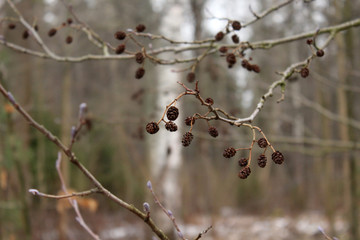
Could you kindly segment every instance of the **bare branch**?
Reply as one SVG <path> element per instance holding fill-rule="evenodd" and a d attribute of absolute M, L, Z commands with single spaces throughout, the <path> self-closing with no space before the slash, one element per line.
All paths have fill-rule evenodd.
<path fill-rule="evenodd" d="M 75 197 L 82 197 L 90 195 L 94 193 L 99 193 L 100 191 L 96 188 L 94 188 L 89 190 L 81 192 L 73 192 L 69 194 L 59 195 L 55 195 L 47 194 L 40 192 L 36 189 L 29 189 L 29 192 L 35 195 L 42 197 L 54 199 L 61 199 Z"/>
<path fill-rule="evenodd" d="M 283 7 L 293 2 L 295 0 L 289 0 L 282 2 L 277 5 L 273 6 L 270 8 L 266 10 L 259 14 L 256 14 L 252 9 L 250 5 L 249 8 L 251 12 L 252 12 L 255 17 L 254 19 L 244 24 L 243 23 L 243 27 L 249 26 L 250 25 L 265 17 L 273 12 L 278 10 Z"/>

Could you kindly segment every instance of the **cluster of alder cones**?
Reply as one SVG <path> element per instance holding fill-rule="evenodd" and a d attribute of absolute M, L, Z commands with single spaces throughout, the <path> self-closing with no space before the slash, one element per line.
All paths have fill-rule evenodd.
<path fill-rule="evenodd" d="M 69 18 L 65 21 L 59 26 L 55 28 L 51 28 L 48 32 L 47 34 L 50 38 L 51 37 L 55 36 L 58 31 L 63 28 L 70 26 L 73 22 L 72 18 Z M 22 38 L 25 40 L 29 38 L 30 37 L 30 33 L 28 29 L 25 29 L 22 34 Z M 66 44 L 71 44 L 73 41 L 73 37 L 70 35 L 68 35 L 65 39 Z M 8 25 L 8 29 L 12 30 L 16 29 L 16 23 L 14 22 L 10 22 Z M 31 27 L 33 27 L 35 31 L 39 31 L 39 26 L 36 24 L 35 24 Z"/>
<path fill-rule="evenodd" d="M 174 121 L 178 118 L 179 114 L 179 110 L 176 106 L 171 106 L 167 108 L 166 115 L 168 121 L 164 121 L 166 130 L 173 132 L 177 131 L 178 127 Z M 249 158 L 240 158 L 238 163 L 241 168 L 237 176 L 242 179 L 246 179 L 250 175 L 251 171 L 250 167 L 251 157 Z M 265 149 L 263 153 L 258 157 L 257 162 L 258 166 L 262 168 L 266 166 L 267 162 L 267 158 L 265 154 L 267 148 L 270 144 L 266 138 L 262 137 L 256 141 L 259 147 Z M 185 147 L 189 146 L 194 138 L 194 136 L 191 132 L 192 128 L 182 136 L 182 145 Z M 146 131 L 150 134 L 154 134 L 158 132 L 160 128 L 158 127 L 161 120 L 158 122 L 149 122 L 146 126 Z M 283 154 L 279 151 L 274 151 L 271 156 L 272 160 L 277 164 L 281 164 L 284 162 L 284 158 Z M 236 152 L 240 150 L 232 147 L 224 149 L 223 156 L 226 158 L 231 158 L 235 156 Z M 196 118 L 192 116 L 185 118 L 185 124 L 192 127 L 195 124 Z M 212 137 L 217 137 L 219 134 L 216 128 L 210 125 L 208 132 Z M 213 99 L 209 98 L 205 100 L 209 104 L 213 104 Z M 251 156 L 252 147 L 249 149 Z"/>
<path fill-rule="evenodd" d="M 178 118 L 179 114 L 179 110 L 178 108 L 174 106 L 170 106 L 167 110 L 166 112 L 166 116 L 168 120 L 168 121 L 163 120 L 165 121 L 165 129 L 171 132 L 175 132 L 179 129 L 174 121 Z M 186 147 L 190 145 L 194 137 L 190 130 L 183 135 L 182 140 L 182 144 L 185 148 Z M 151 122 L 146 125 L 146 131 L 150 134 L 154 134 L 158 132 L 159 130 L 159 123 L 155 122 Z M 219 135 L 219 134 L 217 130 L 214 126 L 209 126 L 208 131 L 209 135 L 215 138 Z M 192 116 L 190 117 L 186 117 L 184 121 L 187 126 L 192 126 L 195 124 L 196 118 Z M 210 98 L 206 98 L 205 102 L 212 105 L 214 101 Z"/>
<path fill-rule="evenodd" d="M 115 53 L 119 55 L 120 54 L 125 53 L 123 52 L 130 54 L 129 52 L 126 52 L 126 39 L 128 34 L 125 32 L 120 30 L 120 31 L 115 32 L 114 35 L 115 39 L 122 41 L 124 40 L 124 42 L 120 43 L 115 49 Z M 134 54 L 135 61 L 139 64 L 141 64 L 141 67 L 138 68 L 135 73 L 135 78 L 137 79 L 141 79 L 145 74 L 145 70 L 143 66 L 144 65 L 145 55 L 144 56 L 143 52 L 139 51 Z M 135 29 L 137 30 L 135 31 L 139 33 L 145 31 L 146 27 L 144 24 L 138 24 Z"/>
<path fill-rule="evenodd" d="M 246 158 L 242 157 L 238 162 L 238 163 L 241 168 L 238 174 L 238 178 L 245 179 L 250 175 L 251 171 L 250 164 L 250 159 L 252 158 Z M 266 166 L 267 162 L 267 158 L 265 155 L 266 148 L 269 146 L 269 142 L 265 138 L 261 138 L 257 140 L 258 146 L 265 149 L 264 153 L 263 153 L 258 156 L 257 163 L 259 167 L 263 168 Z M 281 164 L 284 162 L 284 158 L 283 154 L 279 151 L 274 151 L 271 156 L 272 160 L 277 164 Z M 230 158 L 234 157 L 236 153 L 239 149 L 238 150 L 232 147 L 231 147 L 224 149 L 223 156 L 226 158 Z M 250 153 L 251 155 L 252 148 L 250 149 Z"/>

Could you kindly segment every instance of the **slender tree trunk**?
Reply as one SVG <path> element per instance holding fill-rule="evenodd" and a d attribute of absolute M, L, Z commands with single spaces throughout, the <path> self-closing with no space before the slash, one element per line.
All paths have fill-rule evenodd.
<path fill-rule="evenodd" d="M 181 150 L 181 138 L 182 122 L 179 118 L 176 122 L 179 130 L 171 133 L 165 130 L 164 125 L 160 126 L 161 130 L 154 136 L 151 136 L 152 140 L 150 149 L 152 149 L 151 156 L 151 167 L 152 177 L 155 181 L 155 187 L 166 207 L 174 213 L 177 219 L 181 218 L 179 214 L 180 210 L 182 189 L 179 185 L 179 174 L 182 163 Z M 180 74 L 173 73 L 169 67 L 158 67 L 157 100 L 157 109 L 160 109 L 155 116 L 157 117 L 161 116 L 167 105 L 180 93 L 179 86 L 175 83 L 180 80 Z M 160 28 L 162 34 L 174 39 L 178 38 L 184 26 L 185 19 L 184 12 L 184 5 L 187 4 L 187 0 L 173 1 L 167 3 Z M 161 224 L 164 228 L 165 232 L 173 232 L 173 227 L 171 221 L 161 213 Z M 181 118 L 181 105 L 177 102 L 175 107 L 179 108 Z M 175 21 L 170 21 L 170 19 L 178 19 Z"/>
<path fill-rule="evenodd" d="M 339 102 L 338 104 L 340 116 L 346 118 L 353 118 L 350 110 L 353 106 L 352 100 L 343 87 L 343 85 L 351 83 L 349 74 L 352 68 L 352 63 L 355 59 L 353 53 L 353 45 L 351 31 L 350 31 L 344 35 L 338 34 L 336 40 L 338 48 L 338 53 L 337 57 L 338 65 L 338 74 L 341 85 L 338 89 L 338 96 Z M 348 220 L 350 225 L 350 239 L 355 240 L 360 238 L 359 233 L 359 209 L 358 204 L 359 198 L 357 195 L 357 165 L 354 153 L 346 153 L 344 160 L 345 178 L 349 181 L 345 181 L 346 208 L 349 216 Z M 337 2 L 337 18 L 346 19 L 350 18 L 352 15 L 352 10 L 353 2 L 349 0 L 346 0 L 341 8 Z M 346 125 L 342 125 L 340 131 L 341 138 L 345 141 L 351 140 L 352 141 L 356 141 L 350 127 Z"/>

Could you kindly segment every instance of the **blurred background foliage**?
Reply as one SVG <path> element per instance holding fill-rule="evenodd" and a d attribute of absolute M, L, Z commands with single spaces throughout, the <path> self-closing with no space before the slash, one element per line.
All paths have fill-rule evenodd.
<path fill-rule="evenodd" d="M 310 211 L 320 212 L 327 218 L 332 234 L 336 234 L 334 222 L 337 215 L 347 221 L 355 221 L 351 214 L 359 208 L 359 128 L 341 123 L 340 119 L 351 119 L 360 123 L 360 111 L 357 105 L 360 99 L 360 57 L 360 33 L 358 27 L 338 36 L 325 51 L 325 56 L 311 62 L 309 78 L 294 77 L 289 81 L 284 102 L 277 104 L 276 99 L 281 96 L 278 90 L 267 103 L 253 124 L 261 127 L 273 145 L 284 153 L 287 162 L 280 167 L 269 162 L 265 169 L 254 167 L 251 175 L 245 182 L 237 178 L 237 160 L 223 159 L 223 149 L 230 146 L 245 147 L 251 142 L 251 132 L 246 128 L 235 128 L 221 122 L 213 122 L 220 134 L 216 140 L 207 135 L 207 123 L 197 121 L 194 130 L 195 139 L 191 146 L 183 149 L 179 191 L 182 197 L 180 216 L 185 222 L 197 214 L 218 215 L 226 208 L 236 209 L 242 213 L 266 216 L 279 215 L 294 215 Z M 92 127 L 81 135 L 74 148 L 79 159 L 110 191 L 138 207 L 147 199 L 146 181 L 151 178 L 147 142 L 153 140 L 144 132 L 146 123 L 161 118 L 154 113 L 165 106 L 157 105 L 156 72 L 152 63 L 146 63 L 146 76 L 139 81 L 134 78 L 136 64 L 132 61 L 89 61 L 78 63 L 63 63 L 36 58 L 1 47 L 0 52 L 1 81 L 33 117 L 66 143 L 70 142 L 70 128 L 77 123 L 79 103 L 88 103 Z M 0 98 L 0 239 L 41 239 L 41 230 L 38 223 L 51 217 L 54 224 L 44 223 L 44 228 L 55 227 L 59 219 L 55 201 L 31 196 L 26 190 L 33 188 L 55 195 L 60 189 L 55 163 L 58 149 L 24 121 L 5 100 Z M 258 50 L 249 54 L 261 68 L 261 74 L 248 73 L 238 65 L 228 70 L 225 60 L 217 54 L 207 57 L 196 71 L 203 97 L 212 97 L 217 105 L 239 117 L 249 115 L 272 81 L 279 78 L 274 72 L 283 70 L 292 63 L 305 59 L 311 52 L 303 40 L 265 50 Z M 360 16 L 360 3 L 356 1 L 315 0 L 311 5 L 298 1 L 252 26 L 239 38 L 252 41 L 277 38 L 342 22 Z M 69 0 L 79 18 L 90 25 L 105 39 L 116 45 L 113 33 L 120 29 L 134 28 L 138 23 L 145 23 L 148 32 L 159 33 L 162 12 L 149 0 L 115 1 L 92 1 Z M 47 36 L 48 29 L 61 24 L 70 15 L 59 1 L 26 0 L 18 2 L 17 6 L 29 21 L 36 20 L 41 34 L 51 49 L 60 54 L 76 56 L 91 52 L 97 52 L 84 35 L 71 29 L 62 29 L 53 39 Z M 194 27 L 191 38 L 206 38 L 219 31 L 210 14 L 215 6 L 222 7 L 219 17 L 228 17 L 243 21 L 252 18 L 249 10 L 234 10 L 233 0 L 220 3 L 210 0 L 200 2 L 191 0 L 185 11 Z M 21 36 L 24 29 L 19 23 L 12 32 L 2 22 L 1 31 L 7 40 L 29 48 L 39 48 L 33 39 L 23 40 Z M 68 165 L 65 171 L 71 188 L 79 191 L 93 187 L 74 166 Z M 181 98 L 180 121 L 196 112 L 205 112 L 193 98 Z M 127 214 L 104 198 L 93 196 L 99 204 L 98 214 L 110 215 L 116 212 Z M 278 1 L 246 1 L 257 10 L 265 9 Z M 8 6 L 1 2 L 1 17 L 14 15 Z M 65 44 L 66 35 L 72 35 L 75 41 L 70 45 Z M 349 227 L 341 239 L 352 239 Z M 336 118 L 329 117 L 323 109 L 330 111 Z M 170 148 L 183 148 L 180 143 Z M 88 218 L 101 219 L 91 214 Z M 257 149 L 254 158 L 261 153 Z M 185 127 L 178 131 L 187 131 Z M 97 227 L 101 229 L 101 220 Z"/>

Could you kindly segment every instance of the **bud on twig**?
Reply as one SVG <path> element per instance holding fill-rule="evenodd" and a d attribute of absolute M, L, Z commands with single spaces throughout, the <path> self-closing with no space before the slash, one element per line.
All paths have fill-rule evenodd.
<path fill-rule="evenodd" d="M 10 102 L 14 105 L 16 105 L 16 102 L 14 97 L 11 92 L 8 92 L 8 98 Z"/>
<path fill-rule="evenodd" d="M 30 191 L 28 192 L 34 195 L 39 195 L 39 191 L 36 189 L 31 189 L 27 190 Z"/>
<path fill-rule="evenodd" d="M 152 185 L 150 179 L 147 183 L 147 188 L 151 190 L 152 190 Z"/>
<path fill-rule="evenodd" d="M 149 213 L 150 211 L 150 207 L 149 203 L 145 202 L 144 204 L 143 202 L 143 208 L 146 213 Z"/>
<path fill-rule="evenodd" d="M 85 114 L 87 111 L 87 104 L 85 103 L 81 103 L 79 107 L 79 119 L 83 119 L 85 118 Z"/>
<path fill-rule="evenodd" d="M 71 138 L 74 139 L 75 137 L 76 131 L 76 127 L 74 126 L 72 126 L 71 131 Z"/>

